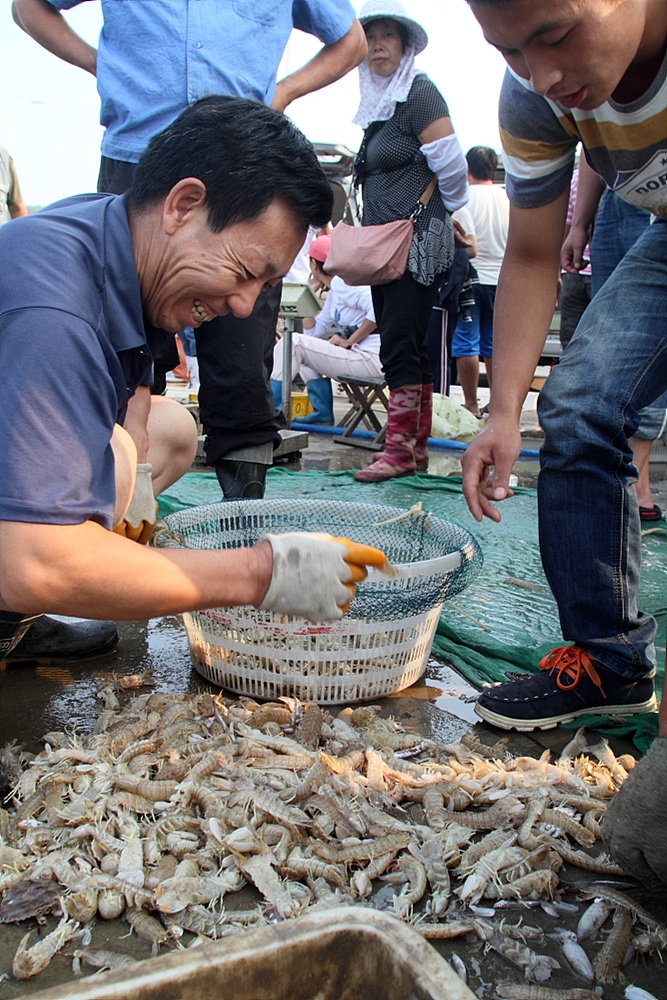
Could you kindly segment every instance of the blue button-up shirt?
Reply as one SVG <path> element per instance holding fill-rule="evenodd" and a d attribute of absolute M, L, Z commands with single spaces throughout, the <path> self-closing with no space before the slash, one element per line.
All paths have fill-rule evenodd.
<path fill-rule="evenodd" d="M 356 15 L 348 0 L 102 0 L 104 26 L 99 41 L 97 68 L 98 89 L 101 99 L 101 123 L 107 128 L 101 145 L 104 156 L 135 163 L 151 137 L 167 126 L 190 103 L 213 92 L 256 99 L 270 104 L 275 90 L 277 70 L 293 27 L 315 36 L 324 45 L 334 44 L 348 32 Z M 57 9 L 70 9 L 83 0 L 49 0 Z"/>

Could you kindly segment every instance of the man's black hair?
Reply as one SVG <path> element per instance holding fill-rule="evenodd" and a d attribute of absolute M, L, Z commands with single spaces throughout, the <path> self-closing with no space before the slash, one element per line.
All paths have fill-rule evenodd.
<path fill-rule="evenodd" d="M 254 218 L 263 212 L 275 198 L 282 198 L 300 219 L 305 232 L 309 226 L 320 228 L 330 222 L 333 205 L 333 192 L 311 144 L 285 115 L 253 100 L 217 95 L 203 98 L 189 106 L 164 130 L 152 138 L 138 162 L 132 183 L 126 197 L 129 208 L 140 210 L 164 198 L 179 180 L 189 177 L 197 178 L 205 184 L 209 226 L 215 233 L 233 224 Z"/>
<path fill-rule="evenodd" d="M 496 153 L 492 148 L 483 146 L 474 146 L 466 154 L 466 158 L 470 173 L 476 180 L 485 181 L 494 179 L 498 165 L 498 157 Z"/>

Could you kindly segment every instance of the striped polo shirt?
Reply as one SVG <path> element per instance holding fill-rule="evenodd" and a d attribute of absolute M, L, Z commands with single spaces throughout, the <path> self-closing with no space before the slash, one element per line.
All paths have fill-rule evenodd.
<path fill-rule="evenodd" d="M 528 81 L 522 79 L 508 69 L 501 90 L 499 116 L 506 172 L 506 187 L 512 203 L 523 208 L 539 207 L 553 201 L 568 189 L 577 145 L 580 141 L 585 148 L 588 160 L 607 185 L 627 201 L 660 216 L 667 217 L 667 53 L 655 79 L 642 97 L 623 106 L 611 99 L 593 110 L 567 109 L 535 92 Z"/>

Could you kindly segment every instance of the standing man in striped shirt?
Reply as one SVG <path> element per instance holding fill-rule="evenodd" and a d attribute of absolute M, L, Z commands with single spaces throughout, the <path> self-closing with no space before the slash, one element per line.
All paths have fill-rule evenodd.
<path fill-rule="evenodd" d="M 637 427 L 639 410 L 653 401 L 667 386 L 667 4 L 662 0 L 468 0 L 489 42 L 503 54 L 509 66 L 500 98 L 500 120 L 511 209 L 509 236 L 497 293 L 491 418 L 464 458 L 464 491 L 474 518 L 501 519 L 491 501 L 509 497 L 508 478 L 520 448 L 519 417 L 552 315 L 574 155 L 578 144 L 603 181 L 625 199 L 657 216 L 587 310 L 571 343 L 540 395 L 539 418 L 545 434 L 538 491 L 541 552 L 545 571 L 558 604 L 563 636 L 574 645 L 555 650 L 542 660 L 539 675 L 486 690 L 477 702 L 478 715 L 503 729 L 547 729 L 585 713 L 629 714 L 654 710 L 655 620 L 636 608 L 640 564 L 640 523 L 635 487 L 637 475 L 628 441 Z"/>
<path fill-rule="evenodd" d="M 656 621 L 637 607 L 641 544 L 636 470 L 629 441 L 638 426 L 638 410 L 652 403 L 667 386 L 667 5 L 664 0 L 467 0 L 488 41 L 501 52 L 509 64 L 500 99 L 500 121 L 511 209 L 508 241 L 496 297 L 491 417 L 464 457 L 464 491 L 474 518 L 501 519 L 492 502 L 510 497 L 509 475 L 520 449 L 519 416 L 551 320 L 575 149 L 581 143 L 588 161 L 611 190 L 657 216 L 589 305 L 559 366 L 554 369 L 540 395 L 538 413 L 545 434 L 538 488 L 539 534 L 543 566 L 558 605 L 565 645 L 543 657 L 539 674 L 486 689 L 475 706 L 480 717 L 501 728 L 528 731 L 551 728 L 587 712 L 624 715 L 655 711 Z M 661 734 L 610 805 L 602 833 L 615 859 L 640 878 L 667 883 L 667 696 L 661 709 Z"/>

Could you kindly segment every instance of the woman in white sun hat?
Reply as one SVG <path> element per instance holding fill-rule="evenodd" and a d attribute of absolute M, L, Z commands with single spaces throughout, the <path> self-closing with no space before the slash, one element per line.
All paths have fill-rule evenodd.
<path fill-rule="evenodd" d="M 371 465 L 355 474 L 359 482 L 375 482 L 428 469 L 427 439 L 430 432 L 432 404 L 432 371 L 424 343 L 427 325 L 440 281 L 452 262 L 454 242 L 450 213 L 468 202 L 467 164 L 452 125 L 446 101 L 429 78 L 413 62 L 429 41 L 425 31 L 396 0 L 369 0 L 358 14 L 368 41 L 367 58 L 359 67 L 361 100 L 354 119 L 365 131 L 356 162 L 356 181 L 363 189 L 363 225 L 377 225 L 410 217 L 435 174 L 437 186 L 417 220 L 405 275 L 398 280 L 371 288 L 376 319 L 381 332 L 380 358 L 390 392 L 385 448 Z"/>

